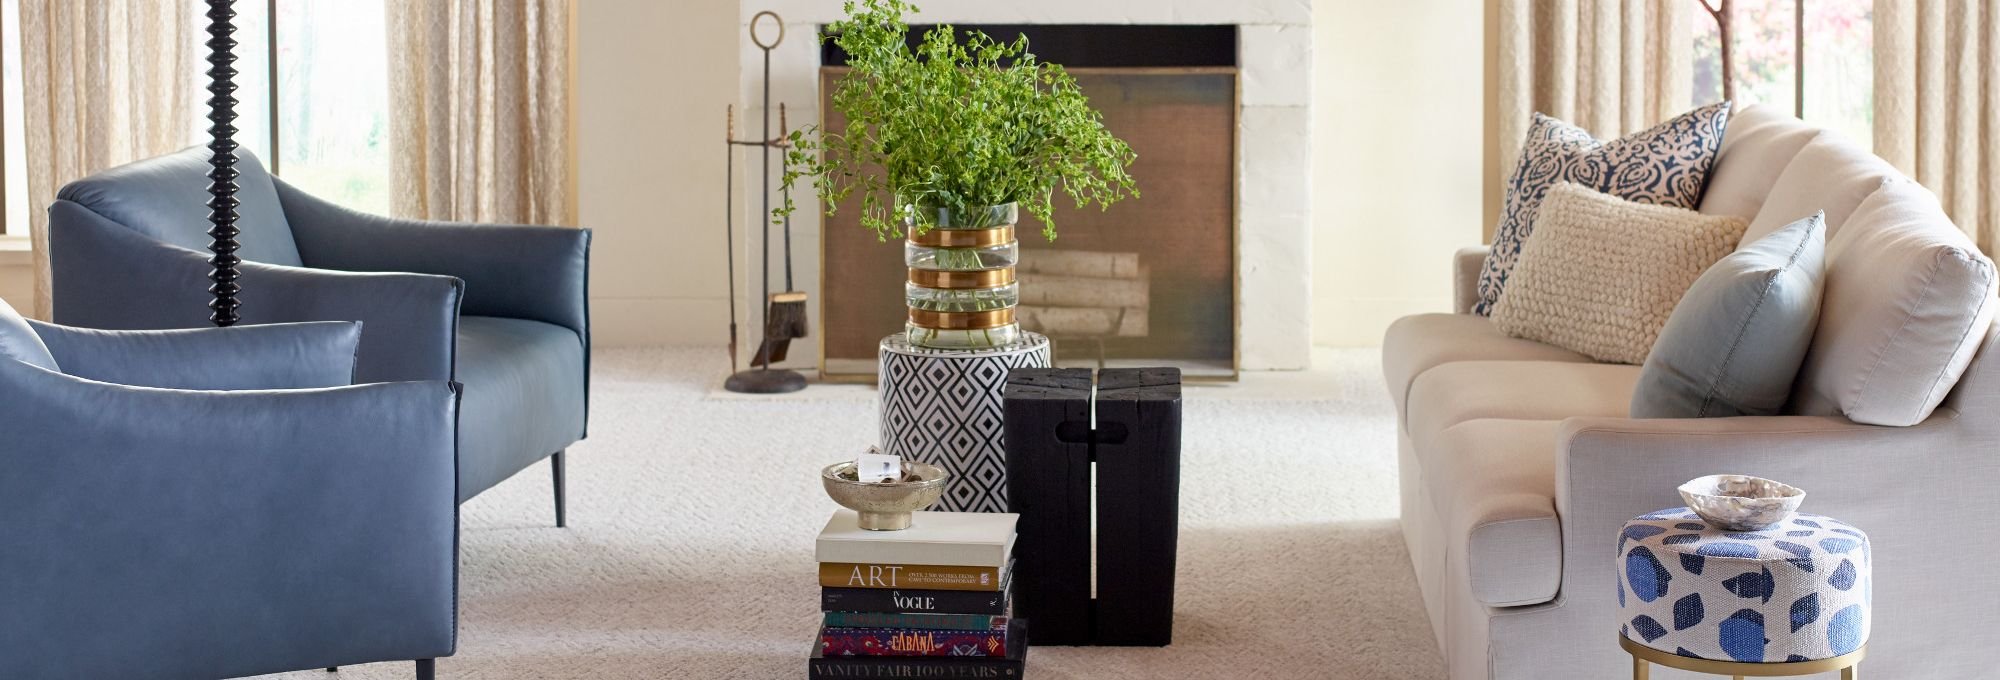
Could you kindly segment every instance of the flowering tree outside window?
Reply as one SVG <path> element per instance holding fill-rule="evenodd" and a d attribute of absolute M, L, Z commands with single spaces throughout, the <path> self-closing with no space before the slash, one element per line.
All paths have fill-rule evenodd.
<path fill-rule="evenodd" d="M 1865 148 L 1872 144 L 1873 88 L 1872 0 L 1806 0 L 1804 22 L 1805 119 L 1845 134 Z M 1732 56 L 1737 97 L 1741 104 L 1755 103 L 1795 112 L 1797 0 L 1732 0 Z M 1698 104 L 1722 99 L 1720 44 L 1717 27 L 1705 11 L 1696 11 L 1694 31 L 1693 101 Z"/>

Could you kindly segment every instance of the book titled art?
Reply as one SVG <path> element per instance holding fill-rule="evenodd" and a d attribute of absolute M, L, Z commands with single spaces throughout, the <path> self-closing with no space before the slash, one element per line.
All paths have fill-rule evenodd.
<path fill-rule="evenodd" d="M 1000 591 L 1003 569 L 998 567 L 930 565 L 873 564 L 826 562 L 820 564 L 820 584 L 825 587 L 850 588 L 901 588 L 943 590 Z"/>

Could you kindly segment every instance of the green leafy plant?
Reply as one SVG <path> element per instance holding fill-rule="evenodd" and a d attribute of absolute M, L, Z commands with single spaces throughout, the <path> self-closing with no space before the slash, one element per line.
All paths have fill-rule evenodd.
<path fill-rule="evenodd" d="M 1111 135 L 1072 77 L 1058 65 L 1037 61 L 1024 35 L 1005 43 L 972 31 L 960 42 L 953 26 L 936 26 L 912 50 L 904 17 L 918 9 L 904 0 L 851 0 L 845 4 L 847 19 L 830 25 L 828 39 L 847 53 L 852 70 L 835 85 L 830 104 L 847 118 L 847 127 L 837 131 L 810 127 L 791 133 L 785 184 L 810 176 L 829 215 L 854 192 L 862 193 L 861 223 L 883 239 L 928 231 L 944 210 L 955 226 L 981 227 L 989 207 L 1017 202 L 1042 223 L 1045 238 L 1056 238 L 1051 203 L 1059 190 L 1081 207 L 1093 204 L 1103 208 L 1138 192 L 1127 169 L 1137 156 L 1126 143 Z M 775 215 L 788 217 L 795 207 L 788 199 Z"/>

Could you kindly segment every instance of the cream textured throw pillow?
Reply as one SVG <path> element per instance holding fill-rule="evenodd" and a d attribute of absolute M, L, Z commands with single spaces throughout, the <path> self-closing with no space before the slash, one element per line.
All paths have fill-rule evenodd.
<path fill-rule="evenodd" d="M 1733 251 L 1747 226 L 1745 219 L 1705 215 L 1686 209 L 1630 202 L 1567 182 L 1552 189 L 1539 207 L 1534 232 L 1524 245 L 1509 282 L 1491 315 L 1496 326 L 1506 334 L 1566 348 L 1605 362 L 1638 364 L 1644 361 L 1678 301 L 1705 269 Z"/>

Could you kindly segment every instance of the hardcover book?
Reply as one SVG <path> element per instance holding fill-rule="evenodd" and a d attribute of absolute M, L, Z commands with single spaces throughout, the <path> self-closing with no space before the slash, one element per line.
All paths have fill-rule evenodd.
<path fill-rule="evenodd" d="M 824 613 L 823 626 L 830 628 L 888 628 L 934 630 L 987 630 L 1004 623 L 1006 615 L 946 614 L 908 614 L 828 611 Z"/>
<path fill-rule="evenodd" d="M 920 629 L 827 627 L 821 628 L 821 647 L 823 656 L 940 656 L 963 657 L 1005 657 L 1008 628 L 1002 618 L 996 627 L 970 630 L 942 630 Z"/>
<path fill-rule="evenodd" d="M 887 613 L 896 614 L 966 614 L 999 616 L 1007 612 L 1011 589 L 1011 574 L 1005 574 L 1002 581 L 1002 590 L 995 592 L 881 588 L 822 588 L 822 611 L 833 612 Z"/>
<path fill-rule="evenodd" d="M 1002 657 L 962 657 L 826 656 L 816 643 L 808 661 L 808 680 L 882 679 L 901 680 L 1018 680 L 1024 676 L 1024 665 L 1028 650 L 1025 621 L 1016 620 L 1010 626 L 1007 654 Z"/>
<path fill-rule="evenodd" d="M 914 512 L 912 527 L 898 531 L 875 531 L 860 529 L 857 512 L 842 508 L 835 512 L 816 540 L 816 561 L 824 563 L 839 563 L 1005 567 L 1015 539 L 1015 528 L 1019 515 L 1011 513 Z"/>
<path fill-rule="evenodd" d="M 941 590 L 999 591 L 1003 569 L 998 567 L 840 563 L 820 563 L 820 585 L 827 587 L 870 588 L 905 588 Z"/>

